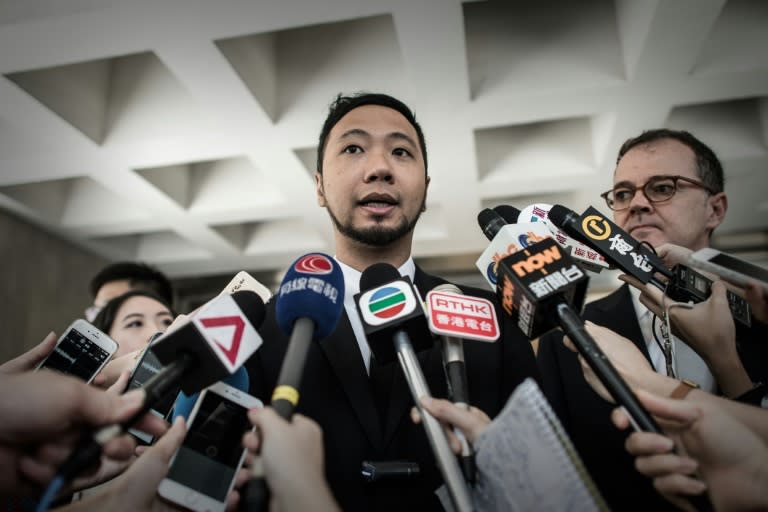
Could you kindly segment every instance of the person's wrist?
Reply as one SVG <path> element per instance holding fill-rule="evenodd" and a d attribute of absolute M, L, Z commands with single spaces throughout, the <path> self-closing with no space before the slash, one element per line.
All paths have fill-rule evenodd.
<path fill-rule="evenodd" d="M 648 391 L 660 396 L 668 397 L 679 384 L 678 380 L 656 372 L 651 370 L 647 379 L 646 380 L 646 386 L 640 386 Z"/>
<path fill-rule="evenodd" d="M 742 363 L 738 356 L 733 357 L 724 357 L 723 360 L 715 364 L 707 364 L 724 395 L 730 398 L 737 397 L 747 392 L 754 387 L 754 385 Z"/>

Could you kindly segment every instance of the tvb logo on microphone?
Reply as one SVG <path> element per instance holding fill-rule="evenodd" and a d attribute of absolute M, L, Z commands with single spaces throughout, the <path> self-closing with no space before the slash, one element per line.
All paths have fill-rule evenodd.
<path fill-rule="evenodd" d="M 370 326 L 380 326 L 410 317 L 419 304 L 410 284 L 404 281 L 394 281 L 387 284 L 366 292 L 361 295 L 359 299 L 360 310 L 364 323 Z"/>

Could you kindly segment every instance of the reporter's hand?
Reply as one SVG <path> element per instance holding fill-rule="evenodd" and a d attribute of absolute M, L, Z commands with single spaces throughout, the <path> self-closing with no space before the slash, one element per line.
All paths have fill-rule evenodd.
<path fill-rule="evenodd" d="M 251 409 L 248 414 L 251 423 L 258 428 L 258 434 L 250 432 L 243 437 L 243 445 L 254 454 L 260 452 L 266 480 L 272 493 L 273 504 L 281 510 L 339 510 L 331 494 L 324 477 L 324 453 L 321 428 L 314 421 L 300 414 L 294 414 L 290 423 L 281 418 L 271 407 Z"/>
<path fill-rule="evenodd" d="M 727 396 L 737 396 L 751 389 L 752 383 L 742 364 L 736 348 L 736 332 L 727 297 L 725 285 L 717 278 L 712 284 L 710 297 L 701 303 L 695 304 L 690 308 L 680 307 L 669 308 L 669 314 L 674 334 L 681 338 L 701 356 L 713 374 L 719 386 Z M 649 284 L 644 285 L 634 278 L 624 275 L 618 278 L 637 288 L 641 291 L 640 301 L 663 320 L 663 304 L 680 304 L 664 296 L 662 291 Z"/>
<path fill-rule="evenodd" d="M 710 497 L 717 510 L 753 510 L 768 506 L 768 448 L 756 434 L 716 405 L 706 402 L 689 403 L 683 400 L 666 399 L 642 391 L 637 394 L 641 402 L 658 420 L 678 448 L 679 455 L 670 453 L 672 443 L 669 438 L 647 433 L 632 433 L 625 446 L 629 452 L 637 457 L 636 464 L 638 471 L 654 479 L 654 486 L 670 501 L 687 510 L 693 510 L 683 497 L 699 494 L 709 487 Z M 623 409 L 616 409 L 611 418 L 619 429 L 627 429 L 630 418 Z M 706 485 L 690 476 L 698 469 Z"/>
<path fill-rule="evenodd" d="M 183 442 L 186 431 L 185 421 L 181 417 L 176 420 L 171 428 L 153 446 L 149 447 L 137 461 L 123 474 L 116 478 L 112 484 L 100 494 L 88 496 L 83 500 L 57 510 L 64 512 L 77 512 L 83 510 L 105 510 L 123 512 L 143 512 L 178 511 L 184 509 L 161 499 L 157 493 L 157 489 L 161 481 L 167 474 L 171 457 Z"/>
<path fill-rule="evenodd" d="M 144 349 L 142 348 L 113 359 L 106 365 L 93 381 L 94 384 L 105 389 L 113 386 L 120 376 L 126 372 L 130 373 L 138 362 L 142 354 Z"/>
<path fill-rule="evenodd" d="M 41 343 L 28 351 L 0 365 L 0 373 L 9 374 L 15 374 L 32 370 L 52 352 L 56 344 L 57 339 L 56 334 L 52 331 L 45 337 Z"/>
<path fill-rule="evenodd" d="M 595 340 L 598 346 L 605 354 L 621 376 L 632 389 L 647 389 L 666 396 L 677 386 L 677 381 L 656 372 L 642 353 L 630 340 L 606 328 L 587 321 L 585 325 L 587 331 Z M 579 360 L 585 379 L 600 396 L 607 401 L 615 402 L 583 357 L 579 355 Z M 563 342 L 572 351 L 578 353 L 577 349 L 568 336 L 564 336 Z"/>
<path fill-rule="evenodd" d="M 668 243 L 666 243 L 656 247 L 656 253 L 664 262 L 666 266 L 670 268 L 680 264 L 686 265 L 690 256 L 693 252 L 693 251 L 684 247 Z"/>
<path fill-rule="evenodd" d="M 468 411 L 459 407 L 447 400 L 424 396 L 420 400 L 421 405 L 433 416 L 443 424 L 452 450 L 457 454 L 461 454 L 461 443 L 454 433 L 450 426 L 458 427 L 470 443 L 474 443 L 491 422 L 490 418 L 480 409 L 473 407 Z M 412 421 L 417 424 L 421 422 L 421 416 L 417 408 L 413 407 L 411 411 Z"/>
<path fill-rule="evenodd" d="M 78 440 L 83 427 L 95 428 L 127 419 L 139 409 L 144 392 L 139 391 L 117 396 L 92 387 L 76 378 L 43 370 L 35 373 L 28 372 L 15 375 L 0 375 L 0 386 L 4 390 L 0 400 L 0 416 L 3 420 L 0 424 L 0 464 L 4 469 L 0 474 L 0 494 L 6 493 L 20 495 L 37 489 L 36 485 L 45 485 L 52 475 L 53 469 L 67 457 Z M 104 453 L 106 457 L 123 460 L 132 454 L 135 443 L 130 436 L 126 435 L 113 439 L 104 445 Z M 164 422 L 148 414 L 141 426 L 159 433 L 164 430 Z"/>

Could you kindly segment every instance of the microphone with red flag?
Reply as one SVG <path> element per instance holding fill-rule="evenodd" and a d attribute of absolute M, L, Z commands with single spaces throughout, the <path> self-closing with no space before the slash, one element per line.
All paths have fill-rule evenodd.
<path fill-rule="evenodd" d="M 431 332 L 440 337 L 444 369 L 446 374 L 450 397 L 454 404 L 467 411 L 470 407 L 469 392 L 464 356 L 463 338 L 487 342 L 495 342 L 499 336 L 499 328 L 494 305 L 486 299 L 464 295 L 458 287 L 448 282 L 436 287 L 426 295 L 426 300 L 428 321 Z M 473 448 L 459 429 L 454 429 L 462 448 L 459 460 L 464 477 L 470 484 L 474 484 L 476 479 L 476 471 Z"/>
<path fill-rule="evenodd" d="M 163 365 L 170 365 L 178 362 L 180 358 L 190 358 L 190 370 L 183 372 L 179 378 L 182 391 L 186 394 L 190 395 L 232 374 L 248 360 L 260 346 L 263 341 L 256 330 L 260 326 L 265 314 L 264 304 L 255 292 L 243 290 L 230 295 L 225 293 L 205 305 L 182 326 L 165 334 L 153 345 L 152 350 Z"/>

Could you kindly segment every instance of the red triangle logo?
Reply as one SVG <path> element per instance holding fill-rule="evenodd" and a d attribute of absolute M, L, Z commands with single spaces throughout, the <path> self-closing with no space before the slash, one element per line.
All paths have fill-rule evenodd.
<path fill-rule="evenodd" d="M 214 341 L 220 348 L 232 365 L 235 365 L 245 324 L 243 320 L 238 316 L 228 316 L 224 317 L 213 317 L 201 319 L 200 323 L 207 328 L 231 326 L 235 327 L 234 333 L 232 338 L 232 342 L 227 350 L 224 345 L 218 340 L 214 338 Z"/>

